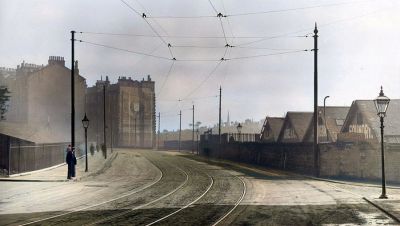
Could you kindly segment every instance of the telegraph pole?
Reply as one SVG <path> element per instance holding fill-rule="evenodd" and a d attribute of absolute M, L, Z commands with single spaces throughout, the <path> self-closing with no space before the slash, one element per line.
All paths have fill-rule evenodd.
<path fill-rule="evenodd" d="M 157 145 L 157 151 L 159 149 L 160 135 L 160 113 L 159 111 L 158 118 L 158 130 Z"/>
<path fill-rule="evenodd" d="M 314 164 L 315 176 L 319 177 L 319 167 L 318 160 L 319 156 L 318 143 L 318 69 L 317 65 L 318 55 L 318 34 L 317 25 L 315 22 L 314 37 L 314 50 L 313 48 L 314 54 L 314 112 L 313 116 L 314 134 L 313 148 L 314 154 Z"/>
<path fill-rule="evenodd" d="M 106 139 L 106 85 L 104 82 L 103 87 L 103 121 L 104 125 L 103 123 L 104 137 L 104 147 L 105 151 L 104 156 L 106 160 L 107 157 L 107 147 L 106 142 L 107 144 Z"/>
<path fill-rule="evenodd" d="M 179 144 L 179 149 L 178 149 L 180 153 L 181 149 L 181 118 L 182 114 L 181 109 L 179 114 L 180 118 L 179 131 L 179 142 L 178 146 Z"/>
<path fill-rule="evenodd" d="M 221 101 L 222 89 L 220 85 L 219 94 L 219 126 L 218 130 L 219 138 L 219 144 L 221 144 Z"/>
<path fill-rule="evenodd" d="M 192 155 L 194 152 L 194 145 L 195 147 L 194 136 L 195 129 L 194 120 L 194 109 L 195 111 L 194 104 L 192 110 L 193 110 L 192 115 Z"/>
<path fill-rule="evenodd" d="M 75 31 L 71 31 L 71 45 L 72 43 L 71 50 L 71 144 L 72 148 L 75 148 L 75 107 L 74 103 L 75 91 L 75 87 L 74 76 L 75 72 L 74 61 L 75 61 L 74 56 L 74 44 L 75 38 L 74 40 Z"/>

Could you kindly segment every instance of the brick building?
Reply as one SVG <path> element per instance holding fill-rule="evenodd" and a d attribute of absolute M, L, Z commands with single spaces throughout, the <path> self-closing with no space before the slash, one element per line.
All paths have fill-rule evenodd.
<path fill-rule="evenodd" d="M 104 91 L 105 89 L 106 135 L 107 146 L 120 147 L 135 147 L 150 148 L 154 147 L 156 139 L 155 130 L 155 91 L 154 93 L 155 84 L 148 75 L 147 80 L 139 81 L 124 77 L 120 77 L 117 83 L 111 84 L 107 76 L 105 80 L 98 80 L 95 85 L 87 89 L 86 105 L 87 111 L 87 115 L 90 121 L 90 124 L 88 133 L 89 139 L 98 143 L 104 143 Z"/>

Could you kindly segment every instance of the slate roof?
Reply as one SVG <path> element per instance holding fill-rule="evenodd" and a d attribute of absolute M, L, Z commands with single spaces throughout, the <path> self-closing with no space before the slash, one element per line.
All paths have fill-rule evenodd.
<path fill-rule="evenodd" d="M 281 117 L 268 117 L 267 115 L 265 125 L 263 126 L 262 137 L 264 132 L 267 128 L 265 127 L 269 127 L 273 134 L 274 141 L 277 141 L 281 130 L 283 125 L 284 121 L 285 118 Z"/>
<path fill-rule="evenodd" d="M 325 111 L 326 109 L 325 115 L 326 119 L 324 119 L 323 114 L 323 107 L 318 107 L 319 112 L 322 112 L 322 116 L 321 114 L 323 120 L 326 120 L 326 126 L 328 130 L 329 138 L 334 142 L 336 141 L 337 137 L 336 135 L 340 132 L 343 125 L 340 124 L 338 120 L 343 120 L 343 123 L 346 118 L 349 111 L 350 107 L 340 106 L 326 106 Z M 311 122 L 310 126 L 312 126 L 314 122 Z M 313 131 L 313 128 L 310 129 Z"/>
<path fill-rule="evenodd" d="M 287 112 L 285 119 L 284 126 L 291 124 L 298 138 L 299 142 L 302 142 L 310 124 L 312 120 L 313 114 L 312 112 Z M 284 132 L 284 127 L 282 127 L 279 140 L 283 142 L 284 136 L 283 138 Z"/>
<path fill-rule="evenodd" d="M 349 124 L 355 113 L 357 109 L 361 113 L 365 123 L 369 125 L 376 137 L 380 140 L 380 120 L 377 114 L 376 108 L 373 100 L 355 100 L 353 102 L 348 115 L 346 119 L 345 123 L 342 129 L 342 132 L 348 132 Z M 386 116 L 384 119 L 384 135 L 389 137 L 392 136 L 400 136 L 400 99 L 394 99 L 390 101 L 387 111 Z"/>

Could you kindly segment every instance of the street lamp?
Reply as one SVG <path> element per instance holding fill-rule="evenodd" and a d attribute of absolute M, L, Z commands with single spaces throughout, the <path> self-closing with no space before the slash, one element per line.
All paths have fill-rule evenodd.
<path fill-rule="evenodd" d="M 89 126 L 89 119 L 87 117 L 86 112 L 85 115 L 83 119 L 82 118 L 82 123 L 85 130 L 85 153 L 86 157 L 85 159 L 86 163 L 85 168 L 85 172 L 88 172 L 88 161 L 87 144 L 87 130 Z"/>
<path fill-rule="evenodd" d="M 331 96 L 326 96 L 324 99 L 324 123 L 326 131 L 326 139 L 327 143 L 329 139 L 328 136 L 328 132 L 326 120 L 326 99 L 330 97 Z"/>
<path fill-rule="evenodd" d="M 241 141 L 241 135 L 242 125 L 239 123 L 237 126 L 237 130 L 239 134 L 239 141 Z"/>
<path fill-rule="evenodd" d="M 378 97 L 374 100 L 375 106 L 377 110 L 377 114 L 380 118 L 381 128 L 381 158 L 382 164 L 381 162 L 382 172 L 382 193 L 379 198 L 382 199 L 387 199 L 386 192 L 385 168 L 384 159 L 384 124 L 383 126 L 384 120 L 385 115 L 386 117 L 386 113 L 390 100 L 390 99 L 384 95 L 382 86 Z"/>

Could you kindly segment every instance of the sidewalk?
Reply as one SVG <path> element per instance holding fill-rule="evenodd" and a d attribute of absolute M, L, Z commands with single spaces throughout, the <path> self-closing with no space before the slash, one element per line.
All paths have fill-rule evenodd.
<path fill-rule="evenodd" d="M 0 178 L 0 182 L 2 181 L 17 182 L 65 182 L 72 181 L 67 179 L 67 164 L 61 164 L 59 165 L 35 171 L 23 173 L 15 175 L 11 175 L 11 177 Z M 103 167 L 106 160 L 103 156 L 101 151 L 98 152 L 96 151 L 93 156 L 88 152 L 88 172 L 85 172 L 85 155 L 77 159 L 76 172 L 76 177 L 73 181 L 77 181 L 89 176 L 94 173 L 98 171 Z M 108 153 L 108 161 L 113 155 L 110 153 Z"/>

